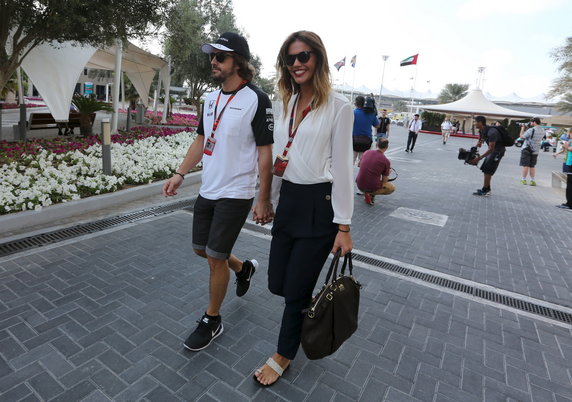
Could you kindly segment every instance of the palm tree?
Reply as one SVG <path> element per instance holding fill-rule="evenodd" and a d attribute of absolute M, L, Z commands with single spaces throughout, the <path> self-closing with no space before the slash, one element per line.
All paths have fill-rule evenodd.
<path fill-rule="evenodd" d="M 462 98 L 467 94 L 469 88 L 469 84 L 446 84 L 440 93 L 438 97 L 438 101 L 442 103 L 448 103 L 453 102 Z"/>
<path fill-rule="evenodd" d="M 563 113 L 567 113 L 572 112 L 572 93 L 567 93 L 569 94 L 564 95 L 560 101 L 556 104 L 556 109 L 561 112 Z"/>
<path fill-rule="evenodd" d="M 80 134 L 84 136 L 92 135 L 92 128 L 91 115 L 98 111 L 113 111 L 109 104 L 97 100 L 94 94 L 87 96 L 76 94 L 73 98 L 73 103 L 80 114 L 79 118 L 80 122 Z"/>

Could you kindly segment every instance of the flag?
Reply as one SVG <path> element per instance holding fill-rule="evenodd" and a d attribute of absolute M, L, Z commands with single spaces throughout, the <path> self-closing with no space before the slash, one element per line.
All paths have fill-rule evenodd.
<path fill-rule="evenodd" d="M 354 55 L 351 60 L 351 66 L 355 68 L 357 55 Z"/>
<path fill-rule="evenodd" d="M 343 59 L 334 64 L 334 66 L 337 70 L 338 72 L 341 67 L 345 66 L 345 62 L 346 58 L 344 57 Z"/>
<path fill-rule="evenodd" d="M 418 53 L 405 59 L 400 62 L 400 66 L 415 65 L 417 64 Z"/>

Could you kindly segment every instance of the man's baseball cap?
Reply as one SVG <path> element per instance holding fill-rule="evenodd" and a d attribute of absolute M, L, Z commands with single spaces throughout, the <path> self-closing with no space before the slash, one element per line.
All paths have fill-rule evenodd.
<path fill-rule="evenodd" d="M 246 59 L 246 60 L 250 60 L 250 53 L 248 44 L 245 38 L 237 33 L 231 32 L 224 32 L 215 43 L 205 44 L 201 45 L 201 49 L 204 53 L 211 54 L 215 49 L 217 50 L 229 52 L 234 52 L 240 55 Z"/>

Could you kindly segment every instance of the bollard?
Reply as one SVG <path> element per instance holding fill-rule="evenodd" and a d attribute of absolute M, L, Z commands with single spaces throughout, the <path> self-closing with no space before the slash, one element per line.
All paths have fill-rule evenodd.
<path fill-rule="evenodd" d="M 112 175 L 111 162 L 111 149 L 110 151 L 111 143 L 111 128 L 109 118 L 102 120 L 101 126 L 102 144 L 102 157 L 103 173 L 106 175 Z"/>
<path fill-rule="evenodd" d="M 129 131 L 131 127 L 131 110 L 130 106 L 128 106 L 127 111 L 126 129 L 126 131 Z"/>
<path fill-rule="evenodd" d="M 26 141 L 26 123 L 27 119 L 26 112 L 26 105 L 22 103 L 22 104 L 19 105 L 20 114 L 19 129 L 19 137 L 20 141 Z"/>

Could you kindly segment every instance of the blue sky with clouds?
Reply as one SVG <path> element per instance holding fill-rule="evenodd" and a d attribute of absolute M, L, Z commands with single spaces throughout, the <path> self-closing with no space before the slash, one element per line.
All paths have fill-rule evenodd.
<path fill-rule="evenodd" d="M 552 49 L 563 45 L 566 38 L 571 35 L 572 0 L 437 0 L 431 1 L 415 0 L 386 1 L 290 0 L 284 3 L 265 0 L 234 0 L 234 9 L 238 24 L 248 35 L 251 51 L 259 55 L 263 63 L 263 75 L 272 75 L 277 52 L 282 42 L 291 32 L 302 29 L 311 30 L 320 35 L 325 43 L 331 65 L 345 56 L 348 66 L 338 72 L 333 68 L 333 79 L 339 84 L 344 77 L 346 83 L 358 87 L 365 86 L 378 94 L 381 80 L 383 54 L 390 55 L 385 71 L 384 86 L 390 89 L 409 90 L 415 71 L 415 66 L 399 67 L 400 60 L 419 52 L 416 85 L 416 91 L 438 93 L 446 83 L 466 83 L 475 86 L 478 66 L 485 66 L 484 91 L 500 97 L 513 92 L 525 98 L 545 93 L 557 74 L 556 67 L 549 54 Z M 357 53 L 357 65 L 355 70 L 349 66 L 349 59 Z"/>

